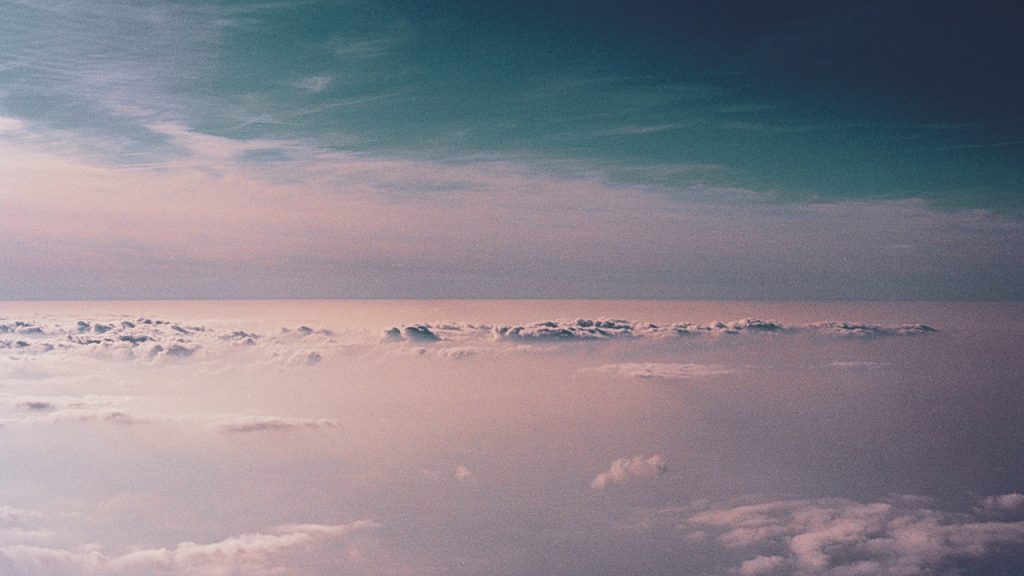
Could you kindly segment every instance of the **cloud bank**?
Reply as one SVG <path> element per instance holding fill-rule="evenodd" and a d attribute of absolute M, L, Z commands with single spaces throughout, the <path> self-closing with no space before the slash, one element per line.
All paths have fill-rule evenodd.
<path fill-rule="evenodd" d="M 150 363 L 209 359 L 232 353 L 251 353 L 292 367 L 316 367 L 330 354 L 352 349 L 370 351 L 381 345 L 408 344 L 417 346 L 419 355 L 438 344 L 437 357 L 462 360 L 502 345 L 504 351 L 527 351 L 564 343 L 618 341 L 663 341 L 698 339 L 709 342 L 739 337 L 782 337 L 803 334 L 850 339 L 927 335 L 938 330 L 925 324 L 873 324 L 853 322 L 824 322 L 793 324 L 750 318 L 726 322 L 661 324 L 614 319 L 550 320 L 526 324 L 482 324 L 457 322 L 415 323 L 385 328 L 379 338 L 347 334 L 356 340 L 341 341 L 332 330 L 307 326 L 285 327 L 266 333 L 240 328 L 219 328 L 195 325 L 179 321 L 143 317 L 113 320 L 78 319 L 44 322 L 32 319 L 0 319 L 0 352 L 15 356 L 38 356 L 57 353 Z M 684 378 L 726 373 L 724 368 L 712 366 L 635 364 L 606 369 L 641 378 Z"/>
<path fill-rule="evenodd" d="M 520 325 L 500 325 L 461 323 L 425 323 L 387 328 L 382 335 L 382 342 L 405 342 L 424 343 L 448 341 L 485 340 L 530 343 L 569 341 L 593 341 L 619 339 L 660 339 L 691 336 L 713 338 L 742 335 L 763 334 L 815 334 L 846 338 L 862 338 L 919 335 L 937 332 L 936 328 L 923 324 L 901 324 L 885 325 L 851 322 L 828 321 L 803 324 L 786 324 L 775 321 L 747 318 L 739 320 L 706 324 L 682 322 L 664 325 L 615 319 L 579 319 L 572 321 L 552 320 Z"/>

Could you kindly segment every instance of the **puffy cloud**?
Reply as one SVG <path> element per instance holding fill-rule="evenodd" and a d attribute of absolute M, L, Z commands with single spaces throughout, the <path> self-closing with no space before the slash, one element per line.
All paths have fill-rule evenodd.
<path fill-rule="evenodd" d="M 775 501 L 739 506 L 714 506 L 686 517 L 681 523 L 682 527 L 715 533 L 719 544 L 740 551 L 751 548 L 759 552 L 755 557 L 742 561 L 736 571 L 740 574 L 769 574 L 843 576 L 854 574 L 868 574 L 910 576 L 937 573 L 954 561 L 980 557 L 997 548 L 1008 546 L 1024 546 L 1024 522 L 1001 522 L 985 521 L 974 515 L 933 510 L 912 499 L 897 499 L 890 502 L 861 503 L 845 499 L 816 499 Z M 998 502 L 1000 497 L 982 500 L 982 504 Z"/>
<path fill-rule="evenodd" d="M 392 327 L 384 331 L 382 337 L 382 341 L 397 342 L 405 341 L 410 342 L 435 342 L 441 339 L 427 324 L 416 324 L 400 327 Z"/>
<path fill-rule="evenodd" d="M 239 351 L 258 354 L 291 366 L 306 367 L 318 364 L 330 353 L 356 346 L 368 349 L 380 343 L 403 343 L 418 346 L 437 346 L 438 357 L 460 359 L 488 350 L 503 351 L 542 351 L 544 346 L 568 342 L 667 340 L 674 338 L 716 339 L 745 335 L 787 335 L 803 333 L 842 337 L 864 338 L 926 334 L 936 330 L 923 324 L 880 325 L 849 322 L 821 322 L 809 324 L 784 324 L 780 322 L 750 318 L 726 322 L 657 324 L 616 319 L 580 319 L 569 321 L 552 320 L 514 325 L 461 323 L 415 323 L 386 328 L 380 338 L 339 342 L 331 330 L 306 326 L 280 328 L 278 332 L 265 334 L 241 328 L 215 328 L 168 320 L 140 317 L 130 320 L 70 319 L 58 322 L 41 322 L 31 319 L 0 319 L 0 349 L 13 355 L 36 356 L 57 353 L 150 363 L 209 359 Z M 681 373 L 662 377 L 686 377 Z M 660 377 L 654 369 L 649 377 Z"/>
<path fill-rule="evenodd" d="M 327 525 L 317 524 L 296 524 L 279 526 L 265 533 L 251 533 L 234 536 L 207 545 L 184 541 L 173 548 L 156 548 L 140 549 L 113 556 L 105 554 L 99 546 L 91 545 L 70 549 L 61 549 L 22 545 L 0 546 L 0 566 L 12 574 L 95 575 L 146 575 L 157 574 L 199 576 L 253 576 L 270 574 L 291 575 L 299 572 L 288 567 L 296 555 L 326 553 L 331 542 L 341 539 L 355 532 L 378 528 L 378 524 L 371 520 L 362 520 L 346 524 Z"/>
<path fill-rule="evenodd" d="M 590 484 L 593 489 L 600 490 L 611 484 L 617 484 L 624 483 L 637 478 L 648 478 L 660 475 L 667 471 L 667 467 L 662 456 L 654 455 L 647 457 L 636 455 L 636 456 L 618 459 L 612 462 L 609 469 L 597 475 Z"/>
<path fill-rule="evenodd" d="M 677 363 L 620 363 L 601 366 L 598 371 L 606 373 L 641 379 L 664 379 L 668 380 L 691 379 L 731 374 L 734 370 L 721 365 L 709 364 Z"/>
<path fill-rule="evenodd" d="M 337 345 L 330 330 L 301 326 L 295 329 L 284 327 L 277 335 L 266 335 L 239 329 L 221 330 L 165 320 L 141 317 L 133 320 L 101 321 L 91 320 L 75 320 L 46 324 L 24 320 L 0 321 L 0 348 L 24 355 L 38 355 L 50 353 L 80 354 L 100 358 L 153 362 L 165 360 L 180 361 L 191 358 L 203 358 L 231 352 L 234 348 L 246 348 L 259 350 L 290 365 L 309 366 L 318 363 L 323 357 L 323 349 Z"/>

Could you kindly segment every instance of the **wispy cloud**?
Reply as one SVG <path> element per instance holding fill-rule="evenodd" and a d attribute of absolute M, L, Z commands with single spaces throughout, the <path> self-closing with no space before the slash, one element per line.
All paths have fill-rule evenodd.
<path fill-rule="evenodd" d="M 221 419 L 213 424 L 213 428 L 221 432 L 229 434 L 243 434 L 265 432 L 281 432 L 297 430 L 309 430 L 313 431 L 325 428 L 335 428 L 339 426 L 338 420 L 332 419 L 289 418 L 283 417 L 249 416 L 234 416 Z"/>
<path fill-rule="evenodd" d="M 334 77 L 327 75 L 320 75 L 306 77 L 296 82 L 295 86 L 304 90 L 315 93 L 323 92 L 331 83 Z"/>
<path fill-rule="evenodd" d="M 633 378 L 644 379 L 684 380 L 726 375 L 734 373 L 735 369 L 721 365 L 711 364 L 676 363 L 624 363 L 604 365 L 598 368 L 599 372 Z"/>
<path fill-rule="evenodd" d="M 241 534 L 216 542 L 202 544 L 183 542 L 172 548 L 140 548 L 118 555 L 106 554 L 97 546 L 68 549 L 23 545 L 0 546 L 0 566 L 5 566 L 16 574 L 28 573 L 91 574 L 99 575 L 160 573 L 169 575 L 230 574 L 241 576 L 286 573 L 299 557 L 311 554 L 323 554 L 331 546 L 355 533 L 376 529 L 380 526 L 372 520 L 360 520 L 346 524 L 294 524 L 278 526 L 266 532 Z"/>

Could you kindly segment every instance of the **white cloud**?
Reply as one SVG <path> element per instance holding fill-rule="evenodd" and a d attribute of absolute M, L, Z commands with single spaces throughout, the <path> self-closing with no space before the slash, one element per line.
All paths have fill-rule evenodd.
<path fill-rule="evenodd" d="M 612 462 L 609 469 L 597 475 L 590 484 L 593 489 L 600 490 L 612 484 L 619 484 L 640 478 L 650 478 L 663 474 L 667 471 L 667 467 L 662 456 L 654 455 L 647 457 L 640 455 L 618 459 Z"/>

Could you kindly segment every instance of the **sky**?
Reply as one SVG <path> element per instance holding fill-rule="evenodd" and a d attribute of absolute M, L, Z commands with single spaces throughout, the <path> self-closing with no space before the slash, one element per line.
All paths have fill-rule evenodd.
<path fill-rule="evenodd" d="M 1024 43 L 1016 29 L 1024 10 L 1017 2 L 705 2 L 449 1 L 62 2 L 2 0 L 0 6 L 0 298 L 7 300 L 251 298 L 618 298 L 964 300 L 1020 300 L 1024 295 L 1024 170 L 1024 81 L 1016 68 Z"/>

